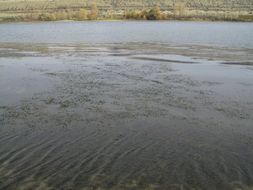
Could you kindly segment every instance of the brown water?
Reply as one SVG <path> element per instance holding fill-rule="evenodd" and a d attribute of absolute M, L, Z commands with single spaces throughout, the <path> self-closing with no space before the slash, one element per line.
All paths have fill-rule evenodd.
<path fill-rule="evenodd" d="M 251 64 L 253 59 L 252 49 L 239 47 L 223 47 L 200 45 L 148 43 L 141 42 L 92 44 L 80 43 L 25 43 L 1 42 L 0 51 L 0 189 L 136 189 L 249 189 L 253 188 L 253 72 Z"/>

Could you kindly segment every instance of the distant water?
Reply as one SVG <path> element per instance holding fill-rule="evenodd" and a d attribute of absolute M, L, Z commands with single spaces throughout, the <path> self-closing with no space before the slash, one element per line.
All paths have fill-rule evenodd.
<path fill-rule="evenodd" d="M 178 22 L 174 21 L 158 22 L 121 21 L 113 22 L 102 21 L 100 22 L 54 22 L 32 23 L 9 23 L 0 25 L 0 43 L 5 42 L 40 43 L 90 43 L 127 43 L 131 42 L 146 43 L 159 43 L 182 44 L 193 44 L 219 46 L 237 48 L 253 48 L 253 23 L 213 22 Z"/>

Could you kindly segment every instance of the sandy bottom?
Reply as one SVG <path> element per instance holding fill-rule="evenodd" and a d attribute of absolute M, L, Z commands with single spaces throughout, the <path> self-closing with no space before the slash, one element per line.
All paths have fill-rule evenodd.
<path fill-rule="evenodd" d="M 176 190 L 253 189 L 253 67 L 251 63 L 253 56 L 252 49 L 228 49 L 196 46 L 171 46 L 160 44 L 133 44 L 74 45 L 54 44 L 1 44 L 0 53 L 0 189 L 10 190 L 14 189 L 27 190 L 64 189 L 100 190 L 104 189 L 127 190 L 145 189 L 149 190 L 168 189 Z"/>

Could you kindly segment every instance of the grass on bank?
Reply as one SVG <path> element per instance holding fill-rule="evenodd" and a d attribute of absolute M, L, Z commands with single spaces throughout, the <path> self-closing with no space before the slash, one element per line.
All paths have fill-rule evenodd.
<path fill-rule="evenodd" d="M 117 20 L 121 19 L 138 20 L 196 20 L 219 21 L 253 21 L 253 16 L 252 12 L 244 11 L 231 11 L 197 10 L 189 8 L 186 4 L 182 3 L 176 3 L 172 10 L 163 10 L 158 6 L 154 6 L 153 8 L 149 8 L 126 10 L 100 10 L 94 2 L 89 8 L 71 9 L 66 8 L 62 9 L 53 9 L 21 11 L 4 11 L 0 12 L 0 21 L 4 22 L 21 21 L 49 21 L 72 20 L 80 21 L 89 20 Z"/>

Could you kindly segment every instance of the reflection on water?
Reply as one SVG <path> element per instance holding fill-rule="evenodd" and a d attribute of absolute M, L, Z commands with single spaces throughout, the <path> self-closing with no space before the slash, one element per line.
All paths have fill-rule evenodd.
<path fill-rule="evenodd" d="M 107 44 L 63 44 L 50 43 L 46 44 L 14 43 L 0 43 L 0 189 L 103 189 L 149 189 L 211 189 L 250 189 L 253 185 L 253 130 L 252 126 L 253 120 L 253 72 L 251 64 L 233 65 L 221 63 L 228 62 L 252 62 L 252 49 L 236 48 L 221 48 L 199 45 L 175 45 L 155 43 L 131 43 Z M 19 24 L 29 28 L 39 25 L 27 24 Z M 48 24 L 39 24 L 42 28 Z M 9 27 L 20 26 L 10 24 Z"/>

